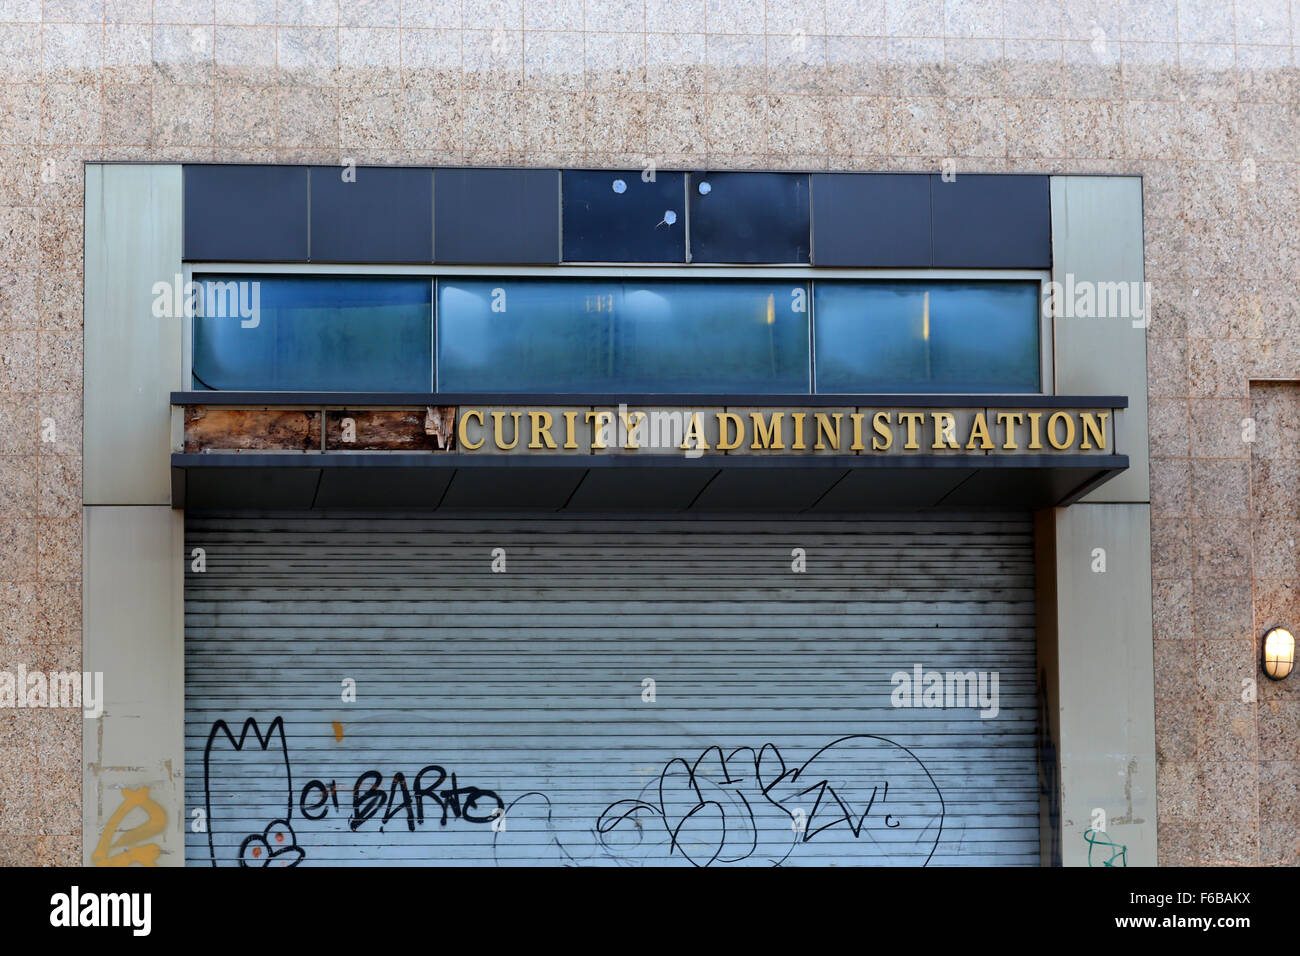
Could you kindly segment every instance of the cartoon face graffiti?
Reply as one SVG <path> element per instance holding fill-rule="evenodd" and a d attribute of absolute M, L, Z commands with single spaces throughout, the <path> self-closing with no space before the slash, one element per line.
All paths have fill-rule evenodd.
<path fill-rule="evenodd" d="M 223 719 L 213 722 L 204 751 L 204 793 L 210 861 L 213 866 L 296 866 L 306 855 L 298 845 L 291 826 L 293 799 L 291 773 L 283 717 L 275 717 L 263 731 L 256 718 L 245 719 L 237 736 Z"/>
<path fill-rule="evenodd" d="M 299 865 L 305 857 L 305 852 L 298 846 L 295 833 L 287 820 L 279 819 L 269 824 L 261 835 L 253 834 L 245 838 L 239 849 L 239 866 L 244 867 L 291 867 Z"/>

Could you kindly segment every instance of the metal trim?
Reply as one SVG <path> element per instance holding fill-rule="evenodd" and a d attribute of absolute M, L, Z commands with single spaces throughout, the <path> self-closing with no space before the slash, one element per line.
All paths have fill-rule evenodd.
<path fill-rule="evenodd" d="M 707 456 L 620 454 L 594 455 L 503 455 L 432 452 L 330 452 L 322 454 L 242 453 L 174 453 L 171 457 L 172 468 L 320 468 L 324 467 L 391 468 L 429 467 L 440 468 L 483 467 L 528 469 L 557 467 L 571 469 L 612 467 L 667 468 L 753 468 L 769 470 L 819 468 L 881 468 L 920 469 L 924 468 L 1001 469 L 1014 468 L 1044 470 L 1072 468 L 1093 468 L 1109 474 L 1128 468 L 1129 460 L 1127 455 L 849 455 L 812 455 L 790 456 L 759 455 Z"/>
<path fill-rule="evenodd" d="M 345 275 L 482 275 L 521 278 L 535 276 L 563 278 L 586 277 L 689 278 L 806 278 L 811 279 L 990 280 L 1051 281 L 1051 269 L 839 267 L 818 267 L 806 264 L 703 264 L 619 262 L 615 263 L 502 264 L 406 263 L 327 263 L 203 260 L 186 260 L 196 273 L 215 271 L 268 274 Z"/>
<path fill-rule="evenodd" d="M 616 406 L 621 404 L 663 407 L 715 406 L 807 407 L 860 406 L 871 405 L 900 408 L 981 408 L 1009 406 L 1031 408 L 1100 408 L 1121 409 L 1129 407 L 1129 397 L 1112 395 L 982 394 L 893 393 L 889 394 L 622 394 L 462 393 L 224 391 L 172 391 L 170 398 L 172 405 L 256 405 L 277 406 L 324 405 L 337 407 L 421 405 L 533 405 Z"/>

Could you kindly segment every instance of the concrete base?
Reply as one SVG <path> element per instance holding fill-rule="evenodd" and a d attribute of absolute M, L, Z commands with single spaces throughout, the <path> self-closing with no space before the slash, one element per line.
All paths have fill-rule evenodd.
<path fill-rule="evenodd" d="M 83 862 L 87 865 L 122 865 L 133 862 L 180 866 L 184 864 L 184 669 L 183 642 L 184 514 L 167 506 L 88 506 L 84 508 L 84 593 L 83 670 L 104 673 L 104 708 L 102 716 L 83 724 Z M 128 842 L 122 842 L 123 835 L 146 823 Z"/>
<path fill-rule="evenodd" d="M 1150 508 L 1144 504 L 1080 504 L 1037 513 L 1039 652 L 1042 752 L 1039 760 L 1042 788 L 1043 864 L 1075 866 L 1155 866 L 1156 850 L 1154 675 L 1150 559 Z"/>

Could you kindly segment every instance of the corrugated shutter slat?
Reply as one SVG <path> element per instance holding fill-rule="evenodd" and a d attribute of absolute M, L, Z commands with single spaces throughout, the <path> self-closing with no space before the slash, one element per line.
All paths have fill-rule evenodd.
<path fill-rule="evenodd" d="M 788 519 L 606 520 L 235 513 L 187 518 L 187 547 L 206 550 L 206 571 L 186 574 L 186 786 L 188 809 L 204 808 L 209 833 L 186 833 L 190 864 L 494 864 L 1036 864 L 1039 857 L 1032 532 L 1026 515 L 887 516 L 846 521 Z M 997 672 L 999 714 L 982 720 L 978 707 L 893 707 L 891 675 L 917 665 L 943 672 Z M 807 573 L 791 572 L 792 548 L 806 550 Z M 494 547 L 505 549 L 506 573 L 491 572 Z M 343 679 L 356 681 L 356 703 L 341 700 Z M 645 678 L 654 679 L 655 701 L 642 700 Z"/>

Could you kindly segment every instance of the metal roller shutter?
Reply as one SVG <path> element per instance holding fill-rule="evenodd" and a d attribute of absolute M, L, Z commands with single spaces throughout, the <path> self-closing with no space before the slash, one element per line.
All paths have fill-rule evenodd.
<path fill-rule="evenodd" d="M 189 516 L 186 547 L 204 549 L 205 570 L 188 572 L 186 591 L 186 793 L 207 832 L 186 832 L 190 864 L 762 864 L 1037 864 L 1039 855 L 1032 535 L 1027 515 L 897 516 L 841 521 L 761 519 L 711 520 L 449 519 L 415 515 L 305 516 L 300 513 Z M 974 696 L 940 708 L 895 688 L 891 675 L 933 672 L 997 675 L 997 715 L 983 716 Z"/>

